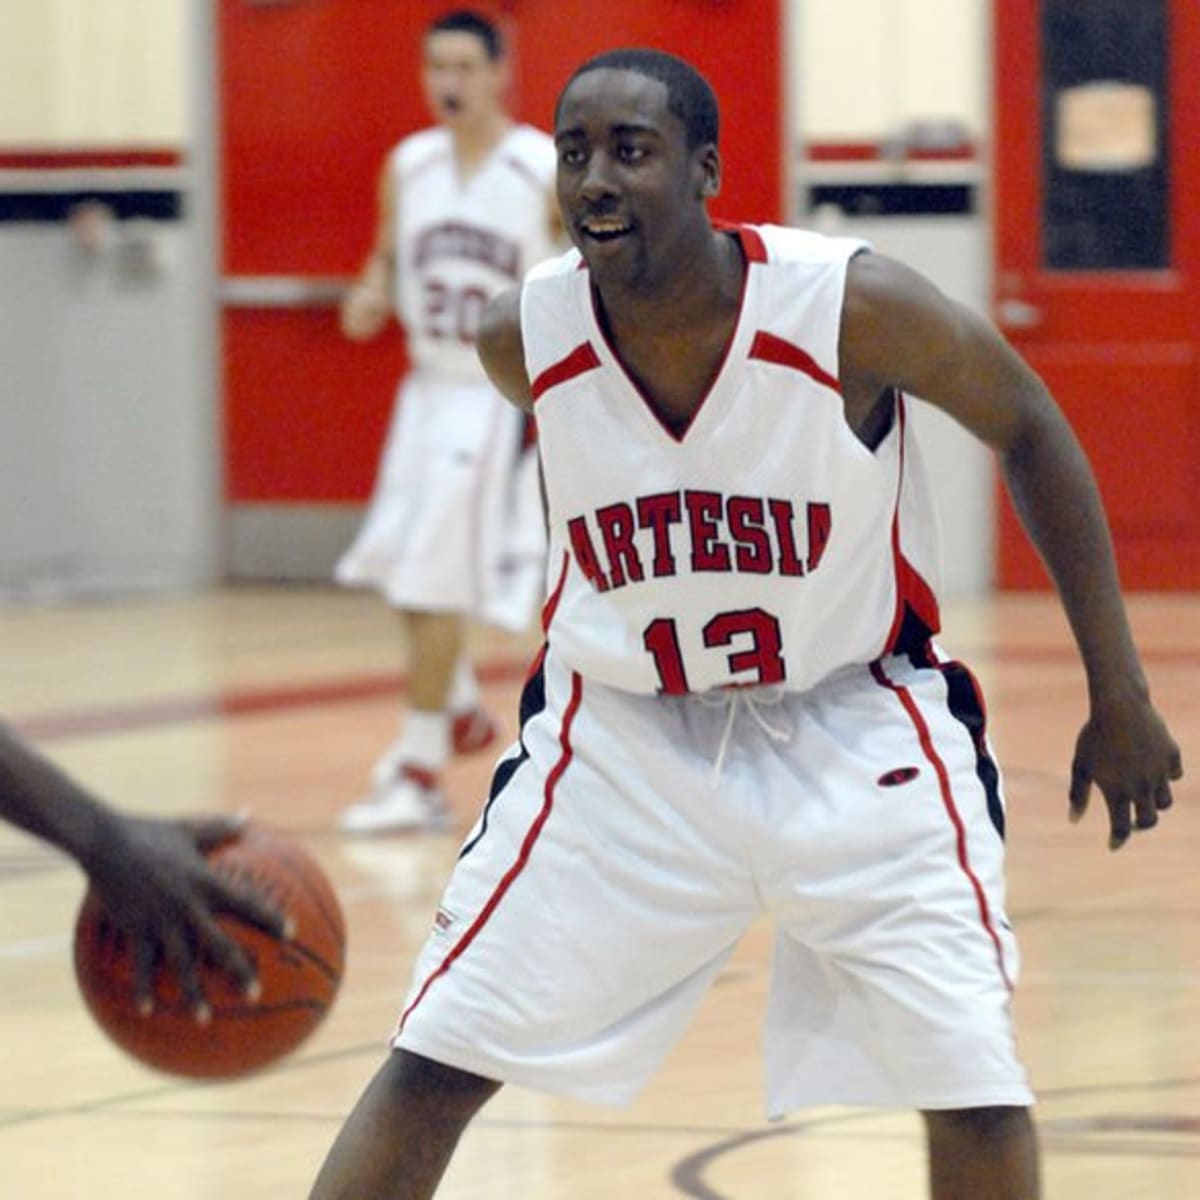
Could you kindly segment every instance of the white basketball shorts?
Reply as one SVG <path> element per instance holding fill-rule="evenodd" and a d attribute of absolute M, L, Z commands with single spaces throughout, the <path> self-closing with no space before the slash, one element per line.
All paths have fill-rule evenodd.
<path fill-rule="evenodd" d="M 1004 909 L 1002 796 L 986 738 L 982 701 L 967 669 L 952 661 L 917 667 L 902 657 L 845 669 L 805 694 L 726 691 L 715 698 L 638 696 L 597 685 L 566 669 L 549 650 L 522 694 L 521 739 L 499 761 L 486 805 L 465 843 L 417 965 L 394 1045 L 479 1075 L 600 1103 L 627 1104 L 652 1076 L 746 928 L 765 911 L 775 920 L 776 936 L 765 1036 L 768 1111 L 772 1117 L 802 1106 L 836 1104 L 933 1109 L 1032 1104 L 1032 1094 L 1015 1050 L 1011 1003 L 1018 953 Z"/>
<path fill-rule="evenodd" d="M 523 446 L 523 416 L 488 385 L 433 377 L 427 372 L 415 372 L 402 382 L 369 508 L 355 541 L 337 565 L 335 576 L 340 584 L 373 586 L 395 607 L 424 611 L 456 611 L 514 631 L 526 631 L 543 597 L 545 581 L 545 536 L 535 452 Z"/>

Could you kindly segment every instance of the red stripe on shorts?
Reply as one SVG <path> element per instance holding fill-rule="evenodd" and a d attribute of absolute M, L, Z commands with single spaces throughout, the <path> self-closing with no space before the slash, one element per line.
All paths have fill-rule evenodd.
<path fill-rule="evenodd" d="M 582 694 L 582 677 L 576 672 L 572 672 L 572 692 L 564 713 L 560 736 L 560 755 L 545 781 L 542 805 L 525 836 L 515 861 L 502 878 L 472 924 L 450 951 L 442 962 L 428 977 L 415 998 L 400 1017 L 397 1033 L 401 1032 L 408 1018 L 425 997 L 434 982 L 449 971 L 454 962 L 465 952 L 493 914 L 510 887 L 525 867 L 535 844 L 552 811 L 556 787 L 574 755 L 570 738 L 573 721 L 581 702 Z"/>
<path fill-rule="evenodd" d="M 998 967 L 1006 988 L 1011 994 L 1014 989 L 1005 966 L 1001 944 L 992 919 L 986 895 L 981 883 L 970 864 L 967 848 L 965 827 L 953 797 L 946 765 L 934 747 L 930 730 L 909 689 L 888 679 L 877 661 L 869 667 L 877 683 L 893 692 L 900 701 L 916 730 L 922 750 L 932 767 L 938 780 L 943 805 L 955 831 L 957 855 L 959 866 L 968 879 L 975 894 L 981 922 L 994 947 Z"/>

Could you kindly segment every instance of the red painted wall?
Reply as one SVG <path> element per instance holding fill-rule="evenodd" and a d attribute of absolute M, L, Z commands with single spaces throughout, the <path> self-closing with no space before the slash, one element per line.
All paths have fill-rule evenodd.
<path fill-rule="evenodd" d="M 421 33 L 433 17 L 457 5 L 429 0 L 320 0 L 264 5 L 222 0 L 219 10 L 220 100 L 223 166 L 223 268 L 226 275 L 349 275 L 356 271 L 372 235 L 377 174 L 384 154 L 396 139 L 428 123 L 417 79 Z M 368 493 L 403 357 L 402 339 L 395 333 L 367 347 L 352 345 L 339 336 L 334 310 L 227 309 L 223 317 L 227 500 L 233 503 L 356 501 Z M 709 77 L 722 103 L 725 187 L 712 211 L 719 216 L 778 221 L 783 209 L 780 0 L 608 0 L 601 8 L 575 0 L 512 0 L 477 5 L 504 22 L 515 60 L 514 113 L 547 129 L 559 90 L 575 66 L 594 52 L 625 45 L 651 45 L 688 57 Z"/>

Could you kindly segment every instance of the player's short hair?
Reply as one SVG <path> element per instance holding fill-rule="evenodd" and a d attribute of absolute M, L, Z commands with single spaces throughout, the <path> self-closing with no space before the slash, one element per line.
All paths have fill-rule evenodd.
<path fill-rule="evenodd" d="M 717 145 L 719 133 L 719 107 L 714 91 L 704 76 L 685 60 L 662 51 L 640 48 L 626 48 L 604 52 L 586 61 L 574 71 L 560 95 L 555 114 L 556 120 L 566 90 L 582 75 L 598 69 L 628 70 L 663 83 L 668 92 L 668 108 L 684 125 L 688 150 L 710 143 Z"/>
<path fill-rule="evenodd" d="M 493 22 L 480 14 L 471 10 L 463 9 L 449 12 L 431 22 L 426 32 L 426 36 L 444 32 L 464 32 L 477 37 L 482 42 L 489 60 L 494 62 L 500 59 L 504 53 L 503 41 L 499 30 Z"/>

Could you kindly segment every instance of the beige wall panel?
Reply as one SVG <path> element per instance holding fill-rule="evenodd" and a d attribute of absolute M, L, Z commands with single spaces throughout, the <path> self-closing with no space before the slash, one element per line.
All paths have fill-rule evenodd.
<path fill-rule="evenodd" d="M 808 141 L 877 141 L 915 120 L 950 119 L 961 121 L 976 136 L 984 129 L 984 105 L 986 0 L 791 0 L 796 10 L 793 21 L 793 106 L 800 116 L 800 132 Z"/>
<path fill-rule="evenodd" d="M 187 126 L 186 0 L 4 0 L 4 37 L 0 41 L 0 146 L 180 145 L 185 139 Z"/>

